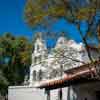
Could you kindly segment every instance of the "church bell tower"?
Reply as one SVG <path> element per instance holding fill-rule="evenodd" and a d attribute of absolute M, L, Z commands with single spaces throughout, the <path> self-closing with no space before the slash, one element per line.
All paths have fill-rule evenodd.
<path fill-rule="evenodd" d="M 41 63 L 42 62 L 46 59 L 47 55 L 47 50 L 45 42 L 42 38 L 42 33 L 37 33 L 37 35 L 34 45 L 34 51 L 32 53 L 32 63 L 30 69 L 30 80 L 29 80 L 31 85 L 36 81 L 38 81 L 42 79 L 42 71 L 43 73 L 41 66 L 42 68 Z"/>

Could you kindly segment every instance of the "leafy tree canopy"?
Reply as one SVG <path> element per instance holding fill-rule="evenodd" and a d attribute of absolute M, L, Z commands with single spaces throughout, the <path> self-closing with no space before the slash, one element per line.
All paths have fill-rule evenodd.
<path fill-rule="evenodd" d="M 31 61 L 31 55 L 32 47 L 31 43 L 26 39 L 28 38 L 22 37 L 15 37 L 10 33 L 5 33 L 4 35 L 0 37 L 0 87 L 1 93 L 5 93 L 7 89 L 8 86 L 11 85 L 18 85 L 23 84 L 24 78 L 24 77 L 27 73 L 28 72 Z"/>
<path fill-rule="evenodd" d="M 25 7 L 25 18 L 27 23 L 31 26 L 42 23 L 43 24 L 49 20 L 47 19 L 50 19 L 54 21 L 55 20 L 58 18 L 64 17 L 65 18 L 70 21 L 81 20 L 85 19 L 90 21 L 91 19 L 100 7 L 99 4 L 100 6 L 100 1 L 98 0 L 27 0 L 27 3 Z"/>

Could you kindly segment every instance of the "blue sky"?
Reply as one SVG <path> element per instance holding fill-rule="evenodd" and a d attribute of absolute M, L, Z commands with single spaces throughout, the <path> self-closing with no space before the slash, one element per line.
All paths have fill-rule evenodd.
<path fill-rule="evenodd" d="M 41 31 L 42 29 L 37 30 L 33 30 L 30 28 L 28 26 L 25 22 L 23 18 L 24 4 L 25 6 L 26 0 L 0 0 L 0 35 L 4 34 L 6 32 L 10 32 L 16 36 L 25 36 L 29 38 L 30 39 L 32 39 L 33 34 L 37 31 Z M 70 24 L 64 20 L 62 19 L 60 20 L 56 23 L 52 25 L 51 30 L 55 32 L 64 31 L 70 35 L 70 37 L 74 39 L 79 42 L 80 41 L 81 41 L 78 31 L 75 27 L 74 25 Z"/>
<path fill-rule="evenodd" d="M 19 35 L 24 35 L 28 37 L 29 39 L 32 35 L 32 31 L 25 23 L 23 17 L 23 13 L 25 2 L 27 0 L 0 0 L 0 34 L 2 34 L 6 32 L 11 32 L 13 34 L 18 36 Z"/>

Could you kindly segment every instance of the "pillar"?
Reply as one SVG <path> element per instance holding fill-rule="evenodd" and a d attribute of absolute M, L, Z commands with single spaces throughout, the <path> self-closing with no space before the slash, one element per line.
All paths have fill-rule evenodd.
<path fill-rule="evenodd" d="M 45 90 L 47 95 L 47 100 L 50 100 L 50 90 Z"/>
<path fill-rule="evenodd" d="M 60 88 L 58 92 L 58 100 L 62 100 L 62 88 Z"/>

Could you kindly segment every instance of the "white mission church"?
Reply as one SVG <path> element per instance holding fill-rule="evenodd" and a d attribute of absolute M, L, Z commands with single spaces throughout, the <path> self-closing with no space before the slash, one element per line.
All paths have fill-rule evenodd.
<path fill-rule="evenodd" d="M 61 75 L 61 71 L 67 70 L 67 69 L 76 67 L 89 61 L 87 54 L 84 47 L 82 43 L 77 43 L 73 40 L 67 40 L 66 37 L 61 36 L 61 37 L 58 38 L 56 45 L 48 54 L 48 50 L 45 43 L 45 40 L 42 39 L 41 35 L 36 39 L 34 46 L 34 50 L 32 54 L 32 63 L 30 67 L 30 74 L 29 85 L 31 86 L 38 82 L 43 80 L 52 79 L 58 77 L 62 76 Z M 40 34 L 42 33 L 38 33 Z"/>

